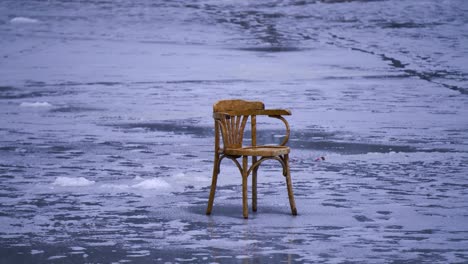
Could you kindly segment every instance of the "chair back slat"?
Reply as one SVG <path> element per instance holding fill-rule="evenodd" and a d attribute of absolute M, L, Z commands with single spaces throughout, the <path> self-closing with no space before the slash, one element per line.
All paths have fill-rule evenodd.
<path fill-rule="evenodd" d="M 221 133 L 223 140 L 224 148 L 238 148 L 242 147 L 242 145 L 245 127 L 249 117 L 249 115 L 228 115 L 224 114 L 222 115 L 217 115 L 215 118 L 216 122 L 220 128 Z M 219 101 L 213 105 L 213 113 L 220 113 L 232 111 L 264 110 L 264 105 L 262 102 L 241 100 L 235 99 L 237 100 L 223 100 Z"/>
<path fill-rule="evenodd" d="M 223 140 L 224 148 L 238 148 L 242 147 L 243 136 L 245 127 L 249 116 L 243 115 L 245 116 L 224 116 L 216 120 L 221 129 L 221 133 Z"/>

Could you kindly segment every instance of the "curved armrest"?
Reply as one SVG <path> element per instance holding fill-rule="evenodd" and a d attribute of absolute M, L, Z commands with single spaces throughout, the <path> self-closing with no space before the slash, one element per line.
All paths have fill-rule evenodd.
<path fill-rule="evenodd" d="M 269 115 L 269 117 L 276 118 L 276 119 L 280 119 L 285 124 L 286 128 L 286 135 L 283 141 L 280 145 L 281 146 L 285 146 L 285 143 L 286 145 L 288 141 L 290 136 L 290 128 L 288 123 L 286 119 L 280 115 Z"/>
<path fill-rule="evenodd" d="M 214 112 L 213 114 L 213 118 L 220 120 L 230 119 L 231 116 L 251 116 L 264 115 L 281 120 L 285 124 L 286 130 L 286 135 L 283 141 L 279 146 L 284 146 L 288 142 L 290 135 L 290 129 L 289 125 L 287 121 L 282 115 L 291 115 L 291 111 L 286 109 L 267 109 L 265 110 L 242 110 L 236 111 Z"/>
<path fill-rule="evenodd" d="M 214 112 L 213 117 L 221 117 L 222 115 L 227 116 L 233 116 L 254 115 L 259 115 L 276 116 L 287 115 L 291 115 L 291 111 L 286 109 L 268 109 L 264 110 L 242 110 L 219 112 Z"/>
<path fill-rule="evenodd" d="M 265 110 L 254 110 L 259 113 L 255 113 L 255 115 L 261 115 L 276 116 L 287 115 L 291 115 L 291 111 L 287 109 L 267 109 Z"/>

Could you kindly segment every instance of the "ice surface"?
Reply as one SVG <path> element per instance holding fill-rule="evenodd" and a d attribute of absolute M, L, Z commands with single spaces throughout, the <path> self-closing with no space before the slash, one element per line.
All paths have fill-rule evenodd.
<path fill-rule="evenodd" d="M 468 191 L 468 65 L 468 2 L 463 0 L 305 1 L 128 1 L 2 0 L 0 10 L 0 263 L 132 263 L 173 262 L 214 263 L 463 263 L 468 261 Z M 259 170 L 258 213 L 250 212 L 248 221 L 242 218 L 240 175 L 236 166 L 226 158 L 222 163 L 213 212 L 208 218 L 205 214 L 213 167 L 213 135 L 212 104 L 225 97 L 264 101 L 268 108 L 290 108 L 292 177 L 299 216 L 291 217 L 283 176 L 277 162 L 265 162 Z M 282 141 L 285 132 L 281 121 L 258 116 L 259 144 L 276 144 Z"/>

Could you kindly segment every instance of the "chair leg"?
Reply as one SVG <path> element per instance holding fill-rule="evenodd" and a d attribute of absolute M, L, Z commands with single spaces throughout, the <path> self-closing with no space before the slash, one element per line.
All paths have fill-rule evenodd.
<path fill-rule="evenodd" d="M 243 216 L 246 220 L 248 217 L 248 200 L 247 193 L 248 191 L 247 186 L 247 182 L 248 174 L 247 176 L 248 168 L 248 163 L 247 156 L 243 156 L 242 159 L 243 159 L 242 162 L 243 166 L 242 167 L 242 188 L 243 212 Z"/>
<path fill-rule="evenodd" d="M 219 173 L 218 169 L 219 167 L 219 155 L 217 154 L 215 154 L 214 164 L 213 171 L 211 188 L 209 197 L 208 206 L 206 211 L 206 215 L 210 215 L 213 207 L 214 200 L 217 182 L 217 178 Z"/>
<path fill-rule="evenodd" d="M 289 163 L 289 156 L 287 153 L 285 156 L 285 164 L 287 168 L 287 172 L 286 179 L 288 194 L 290 204 L 292 215 L 297 215 L 297 211 L 295 201 L 292 187 L 292 183 L 291 179 Z"/>
<path fill-rule="evenodd" d="M 252 211 L 255 212 L 257 211 L 257 175 L 258 167 L 256 167 L 252 172 Z M 257 162 L 257 157 L 253 156 L 255 157 L 252 157 L 252 164 L 255 164 L 256 160 Z"/>

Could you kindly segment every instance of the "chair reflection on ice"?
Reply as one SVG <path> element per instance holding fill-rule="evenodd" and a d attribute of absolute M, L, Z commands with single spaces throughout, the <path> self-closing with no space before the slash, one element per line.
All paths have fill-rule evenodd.
<path fill-rule="evenodd" d="M 265 109 L 264 103 L 256 101 L 232 100 L 222 100 L 217 102 L 213 106 L 213 116 L 215 123 L 215 154 L 212 181 L 207 210 L 205 214 L 210 215 L 212 211 L 216 188 L 217 178 L 220 172 L 220 163 L 225 158 L 232 159 L 239 169 L 242 177 L 242 191 L 243 213 L 244 218 L 248 218 L 247 180 L 249 175 L 252 174 L 252 211 L 257 212 L 257 172 L 260 164 L 266 160 L 276 160 L 282 165 L 283 173 L 285 177 L 292 215 L 297 215 L 297 211 L 294 198 L 289 163 L 289 158 L 290 148 L 284 145 L 288 142 L 290 131 L 288 122 L 284 119 L 283 115 L 291 115 L 290 110 L 274 109 Z M 264 115 L 282 120 L 286 127 L 286 135 L 283 141 L 280 145 L 272 146 L 264 146 L 256 145 L 256 116 Z M 243 142 L 244 130 L 250 116 L 252 141 L 250 146 L 243 146 Z M 251 157 L 251 166 L 248 165 L 248 157 Z M 239 163 L 238 158 L 242 158 L 242 165 Z M 221 134 L 223 145 L 221 146 L 220 134 Z"/>

